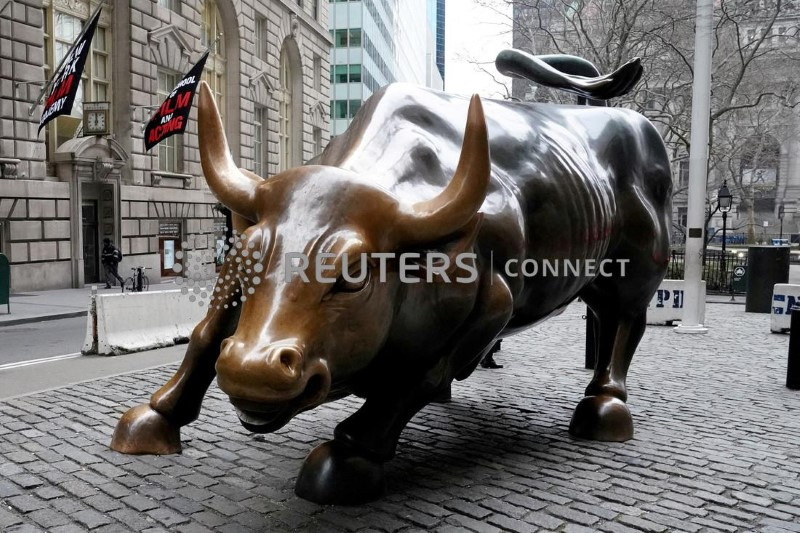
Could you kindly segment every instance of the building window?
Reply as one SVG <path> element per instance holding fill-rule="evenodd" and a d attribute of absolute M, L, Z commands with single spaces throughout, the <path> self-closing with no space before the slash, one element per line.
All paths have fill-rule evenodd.
<path fill-rule="evenodd" d="M 359 64 L 353 64 L 349 65 L 336 65 L 331 67 L 332 76 L 330 81 L 333 83 L 360 83 L 362 80 L 362 66 Z"/>
<path fill-rule="evenodd" d="M 98 27 L 93 39 L 92 64 L 92 90 L 93 100 L 98 101 L 110 101 L 110 93 L 109 89 L 111 82 L 111 78 L 109 54 L 110 43 L 109 42 L 109 33 L 106 28 Z"/>
<path fill-rule="evenodd" d="M 258 59 L 265 60 L 267 59 L 267 20 L 263 17 L 257 16 L 255 20 L 255 44 L 256 56 Z"/>
<path fill-rule="evenodd" d="M 268 124 L 267 107 L 256 106 L 254 114 L 254 134 L 253 138 L 254 162 L 254 173 L 262 177 L 266 178 L 265 151 L 266 125 Z"/>
<path fill-rule="evenodd" d="M 332 102 L 331 108 L 332 118 L 337 119 L 352 119 L 356 114 L 360 108 L 361 104 L 361 100 L 337 100 Z"/>
<path fill-rule="evenodd" d="M 82 122 L 83 101 L 112 101 L 110 60 L 112 35 L 105 20 L 101 18 L 92 41 L 91 48 L 81 79 L 71 114 L 58 117 L 46 125 L 46 140 L 48 160 L 52 162 L 52 156 L 56 148 L 77 134 Z M 44 19 L 45 79 L 52 78 L 54 67 L 59 64 L 81 32 L 85 21 L 76 13 L 61 7 L 55 8 L 50 0 L 45 0 L 43 10 Z M 79 0 L 71 4 L 84 7 L 83 11 L 87 13 L 91 12 L 90 0 Z"/>
<path fill-rule="evenodd" d="M 319 19 L 319 0 L 313 0 L 312 5 L 312 15 L 315 21 Z"/>
<path fill-rule="evenodd" d="M 684 187 L 688 185 L 689 181 L 689 160 L 681 160 L 679 164 L 679 186 Z"/>
<path fill-rule="evenodd" d="M 331 83 L 347 83 L 347 75 L 348 69 L 347 65 L 331 65 Z"/>
<path fill-rule="evenodd" d="M 335 100 L 337 101 L 332 101 L 330 106 L 332 119 L 342 119 L 346 118 L 347 112 L 347 101 L 341 100 Z"/>
<path fill-rule="evenodd" d="M 176 13 L 180 14 L 180 4 L 181 4 L 180 0 L 158 0 L 158 4 Z"/>
<path fill-rule="evenodd" d="M 353 28 L 349 29 L 344 29 L 330 30 L 334 41 L 334 47 L 360 47 L 362 42 L 362 32 L 360 28 Z"/>
<path fill-rule="evenodd" d="M 322 145 L 322 129 L 318 127 L 314 127 L 313 131 L 314 151 L 314 156 L 321 154 L 323 150 Z"/>
<path fill-rule="evenodd" d="M 782 26 L 778 28 L 777 44 L 780 45 L 785 45 L 787 41 L 787 28 Z"/>
<path fill-rule="evenodd" d="M 8 256 L 8 252 L 6 249 L 6 240 L 5 233 L 7 224 L 4 221 L 0 220 L 0 253 L 4 254 Z M 13 259 L 15 258 L 10 258 Z"/>
<path fill-rule="evenodd" d="M 177 173 L 181 172 L 181 156 L 180 135 L 173 135 L 161 141 L 158 145 L 158 170 L 164 172 Z M 161 69 L 159 69 L 157 74 L 158 78 L 158 85 L 157 90 L 158 98 L 158 102 L 163 102 L 177 85 L 179 79 L 176 73 Z"/>
<path fill-rule="evenodd" d="M 361 83 L 361 64 L 354 64 L 349 66 L 349 70 L 348 81 L 351 83 Z"/>
<path fill-rule="evenodd" d="M 285 45 L 281 53 L 280 66 L 280 75 L 281 95 L 279 107 L 279 166 L 280 170 L 286 170 L 290 168 L 292 157 L 291 141 L 292 117 L 292 81 L 293 83 L 292 72 L 287 48 Z"/>
<path fill-rule="evenodd" d="M 679 207 L 678 210 L 677 225 L 683 228 L 687 227 L 688 212 L 688 208 L 684 207 Z"/>
<path fill-rule="evenodd" d="M 318 55 L 314 55 L 313 64 L 313 87 L 316 92 L 321 92 L 321 86 L 323 73 L 322 72 L 322 58 Z"/>
<path fill-rule="evenodd" d="M 224 117 L 225 62 L 225 55 L 223 35 L 223 27 L 217 4 L 214 0 L 205 0 L 201 25 L 201 44 L 203 48 L 209 48 L 211 52 L 206 62 L 202 79 L 208 83 L 215 97 L 220 113 Z"/>
<path fill-rule="evenodd" d="M 334 42 L 334 47 L 347 47 L 348 30 L 344 29 L 339 29 L 335 30 L 331 30 L 332 35 Z"/>

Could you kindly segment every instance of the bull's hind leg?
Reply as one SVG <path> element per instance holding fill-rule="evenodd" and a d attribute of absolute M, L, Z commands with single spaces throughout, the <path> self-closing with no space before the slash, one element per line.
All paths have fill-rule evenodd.
<path fill-rule="evenodd" d="M 449 353 L 439 359 L 437 364 L 422 375 L 401 377 L 403 372 L 398 372 L 393 379 L 380 379 L 380 383 L 391 383 L 368 393 L 364 406 L 336 427 L 334 440 L 324 443 L 313 450 L 304 463 L 297 481 L 295 491 L 300 497 L 320 504 L 358 504 L 377 499 L 385 489 L 383 464 L 394 456 L 400 435 L 407 424 L 421 409 L 449 387 L 453 379 L 464 379 L 473 371 L 510 318 L 512 309 L 511 293 L 503 279 L 495 274 L 494 283 L 484 282 L 470 321 L 454 336 L 455 344 Z"/>
<path fill-rule="evenodd" d="M 220 343 L 234 331 L 239 309 L 231 305 L 239 295 L 234 292 L 214 296 L 206 316 L 193 330 L 183 362 L 174 376 L 152 396 L 149 403 L 133 407 L 122 416 L 115 429 L 110 446 L 113 450 L 128 454 L 171 454 L 181 452 L 180 428 L 196 420 L 199 414 L 203 398 L 216 374 L 215 366 L 220 350 Z M 224 278 L 230 267 L 227 261 L 220 274 L 220 280 Z"/>
<path fill-rule="evenodd" d="M 615 309 L 593 309 L 598 317 L 597 348 L 597 359 L 593 378 L 586 390 L 586 395 L 576 407 L 570 425 L 570 433 L 577 437 L 605 441 L 625 441 L 633 437 L 633 425 L 632 418 L 627 406 L 626 376 L 631 360 L 645 329 L 646 314 L 642 311 L 624 315 Z"/>

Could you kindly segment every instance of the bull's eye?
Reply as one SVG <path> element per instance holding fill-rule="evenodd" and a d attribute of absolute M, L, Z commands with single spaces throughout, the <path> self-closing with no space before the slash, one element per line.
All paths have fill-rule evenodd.
<path fill-rule="evenodd" d="M 359 262 L 351 264 L 348 268 L 348 276 L 341 275 L 330 292 L 333 294 L 338 293 L 355 293 L 360 291 L 366 287 L 370 279 L 370 267 Z"/>

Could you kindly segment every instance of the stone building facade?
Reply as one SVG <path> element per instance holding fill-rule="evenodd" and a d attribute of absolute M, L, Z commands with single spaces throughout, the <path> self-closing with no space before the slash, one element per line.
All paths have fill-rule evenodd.
<path fill-rule="evenodd" d="M 0 0 L 0 208 L 0 249 L 12 263 L 12 289 L 16 291 L 83 286 L 103 280 L 100 253 L 102 238 L 111 237 L 126 255 L 119 272 L 124 276 L 132 264 L 150 267 L 151 281 L 174 274 L 173 261 L 213 261 L 225 220 L 203 178 L 199 159 L 196 110 L 192 111 L 186 134 L 172 137 L 148 152 L 143 145 L 143 123 L 205 50 L 211 50 L 203 76 L 212 87 L 221 110 L 233 156 L 239 165 L 265 177 L 301 163 L 320 153 L 329 138 L 329 62 L 328 1 L 303 0 Z M 72 116 L 58 118 L 37 134 L 42 105 L 34 106 L 40 89 L 98 4 L 104 5 Z M 83 136 L 83 102 L 110 102 L 109 135 Z"/>

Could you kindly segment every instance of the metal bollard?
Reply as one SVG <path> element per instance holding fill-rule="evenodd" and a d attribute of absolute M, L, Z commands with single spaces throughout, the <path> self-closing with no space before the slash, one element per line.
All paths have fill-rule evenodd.
<path fill-rule="evenodd" d="M 800 307 L 793 307 L 791 317 L 791 324 L 787 370 L 786 387 L 793 390 L 800 390 Z"/>
<path fill-rule="evenodd" d="M 585 358 L 585 368 L 588 369 L 594 370 L 596 365 L 596 353 L 597 333 L 596 322 L 597 320 L 592 310 L 587 307 L 585 316 L 586 320 L 586 335 Z"/>

